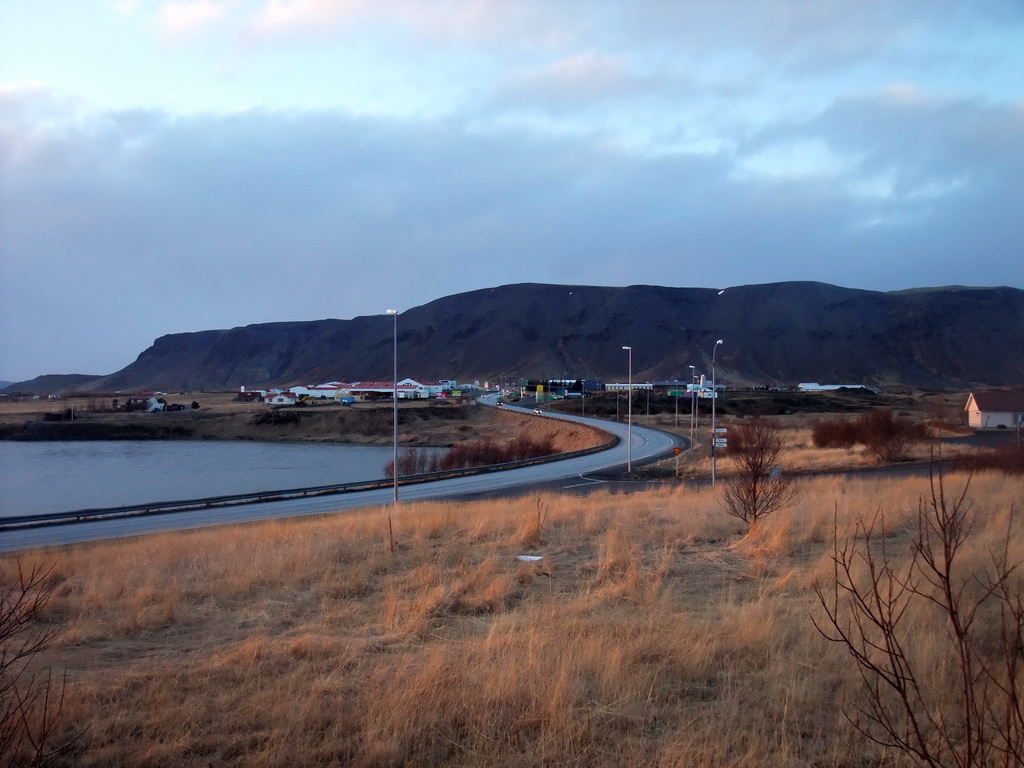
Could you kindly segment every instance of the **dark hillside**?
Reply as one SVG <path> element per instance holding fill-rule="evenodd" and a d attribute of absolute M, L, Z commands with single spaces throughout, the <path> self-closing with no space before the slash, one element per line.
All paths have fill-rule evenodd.
<path fill-rule="evenodd" d="M 1018 385 L 1024 383 L 1024 290 L 954 287 L 883 293 L 810 282 L 789 282 L 735 287 L 725 290 L 639 286 L 621 288 L 535 284 L 509 285 L 447 296 L 399 315 L 399 376 L 493 380 L 500 376 L 573 378 L 583 376 L 622 381 L 627 377 L 627 357 L 621 346 L 632 345 L 635 380 L 688 379 L 691 364 L 707 374 L 715 339 L 726 339 L 716 356 L 719 377 L 730 384 L 785 385 L 805 381 L 933 388 Z M 341 320 L 274 323 L 161 337 L 129 367 L 87 385 L 94 391 L 141 389 L 189 390 L 390 378 L 392 318 L 384 315 Z"/>

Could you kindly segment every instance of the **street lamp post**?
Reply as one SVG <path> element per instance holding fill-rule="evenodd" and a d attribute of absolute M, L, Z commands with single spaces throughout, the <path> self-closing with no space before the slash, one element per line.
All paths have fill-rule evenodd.
<path fill-rule="evenodd" d="M 716 408 L 717 394 L 715 372 L 715 354 L 718 346 L 724 343 L 722 339 L 716 341 L 713 349 L 712 364 L 712 439 L 711 443 L 712 463 L 712 485 L 715 486 L 716 476 L 716 452 L 715 441 L 717 436 L 716 427 Z"/>
<path fill-rule="evenodd" d="M 628 390 L 627 413 L 627 473 L 631 473 L 631 414 L 632 392 L 632 346 L 623 346 L 622 349 L 628 351 Z"/>
<path fill-rule="evenodd" d="M 690 365 L 688 366 L 691 370 L 691 381 L 690 392 L 691 398 L 690 435 L 690 443 L 692 448 L 696 423 L 695 414 L 696 416 L 696 398 L 697 394 L 693 386 L 696 382 L 695 365 Z"/>
<path fill-rule="evenodd" d="M 394 320 L 393 327 L 393 466 L 393 502 L 396 506 L 398 502 L 399 469 L 398 460 L 398 402 L 397 379 L 397 321 L 398 311 L 393 309 L 387 309 L 387 314 L 392 315 Z"/>

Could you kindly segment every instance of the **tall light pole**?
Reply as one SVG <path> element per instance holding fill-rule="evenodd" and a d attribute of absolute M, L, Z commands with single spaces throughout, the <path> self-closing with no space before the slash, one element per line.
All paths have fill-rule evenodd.
<path fill-rule="evenodd" d="M 399 471 L 398 458 L 398 402 L 397 379 L 397 322 L 398 312 L 392 308 L 385 311 L 393 317 L 393 433 L 393 503 L 397 506 L 398 500 Z"/>
<path fill-rule="evenodd" d="M 627 473 L 631 473 L 631 413 L 632 391 L 632 346 L 623 346 L 622 349 L 628 351 L 628 383 L 627 422 Z"/>
<path fill-rule="evenodd" d="M 696 381 L 695 365 L 689 365 L 691 372 L 690 394 L 691 404 L 690 431 L 690 439 L 691 449 L 693 443 L 696 420 L 695 421 L 696 409 L 695 407 L 697 394 L 693 387 Z"/>
<path fill-rule="evenodd" d="M 712 461 L 712 485 L 715 486 L 716 476 L 716 453 L 715 440 L 717 436 L 716 429 L 716 408 L 717 394 L 715 372 L 715 354 L 718 346 L 724 343 L 722 339 L 716 341 L 713 349 L 712 364 L 712 437 L 711 445 Z"/>

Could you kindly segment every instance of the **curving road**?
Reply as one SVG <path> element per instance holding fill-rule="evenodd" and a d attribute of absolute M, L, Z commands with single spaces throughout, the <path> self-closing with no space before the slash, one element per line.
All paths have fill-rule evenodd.
<path fill-rule="evenodd" d="M 389 487 L 341 495 L 262 503 L 212 509 L 82 523 L 65 524 L 0 532 L 0 552 L 6 552 L 168 531 L 315 514 L 372 506 L 386 506 L 392 503 L 393 490 Z M 627 462 L 627 425 L 603 420 L 570 416 L 542 416 L 534 418 L 559 418 L 593 425 L 620 438 L 619 444 L 608 450 L 586 456 L 497 472 L 487 473 L 399 487 L 399 502 L 445 498 L 506 491 L 517 488 L 562 483 L 564 487 L 603 482 L 586 476 L 593 473 L 624 468 Z M 634 425 L 632 429 L 632 462 L 641 463 L 669 454 L 675 446 L 684 445 L 685 440 L 666 433 Z M 479 399 L 484 406 L 495 406 L 496 396 L 490 395 Z M 532 414 L 530 409 L 505 406 L 511 410 Z"/>

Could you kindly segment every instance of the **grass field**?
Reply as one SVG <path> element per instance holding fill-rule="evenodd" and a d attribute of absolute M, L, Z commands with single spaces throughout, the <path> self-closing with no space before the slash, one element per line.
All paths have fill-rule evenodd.
<path fill-rule="evenodd" d="M 661 491 L 580 498 L 546 495 L 471 503 L 410 504 L 392 511 L 396 549 L 389 551 L 385 509 L 155 536 L 29 554 L 21 564 L 55 564 L 56 589 L 44 619 L 60 633 L 35 665 L 68 672 L 62 732 L 79 734 L 66 766 L 342 765 L 355 766 L 893 766 L 909 764 L 856 736 L 842 715 L 859 704 L 860 681 L 842 649 L 825 641 L 810 622 L 821 615 L 812 584 L 830 579 L 833 524 L 847 537 L 860 517 L 884 510 L 887 547 L 894 557 L 904 556 L 920 501 L 929 497 L 928 479 L 833 477 L 800 480 L 798 504 L 764 523 L 754 537 L 745 537 L 736 520 L 721 513 L 718 489 L 667 486 Z M 973 478 L 969 491 L 976 519 L 964 568 L 982 570 L 989 550 L 1024 503 L 1024 480 L 986 472 Z M 915 619 L 914 662 L 927 670 L 942 664 L 944 628 L 923 611 Z M 1014 523 L 1010 555 L 1024 559 L 1024 537 Z M 964 475 L 946 477 L 949 491 L 963 488 Z M 0 566 L 8 578 L 16 561 L 5 557 Z"/>

